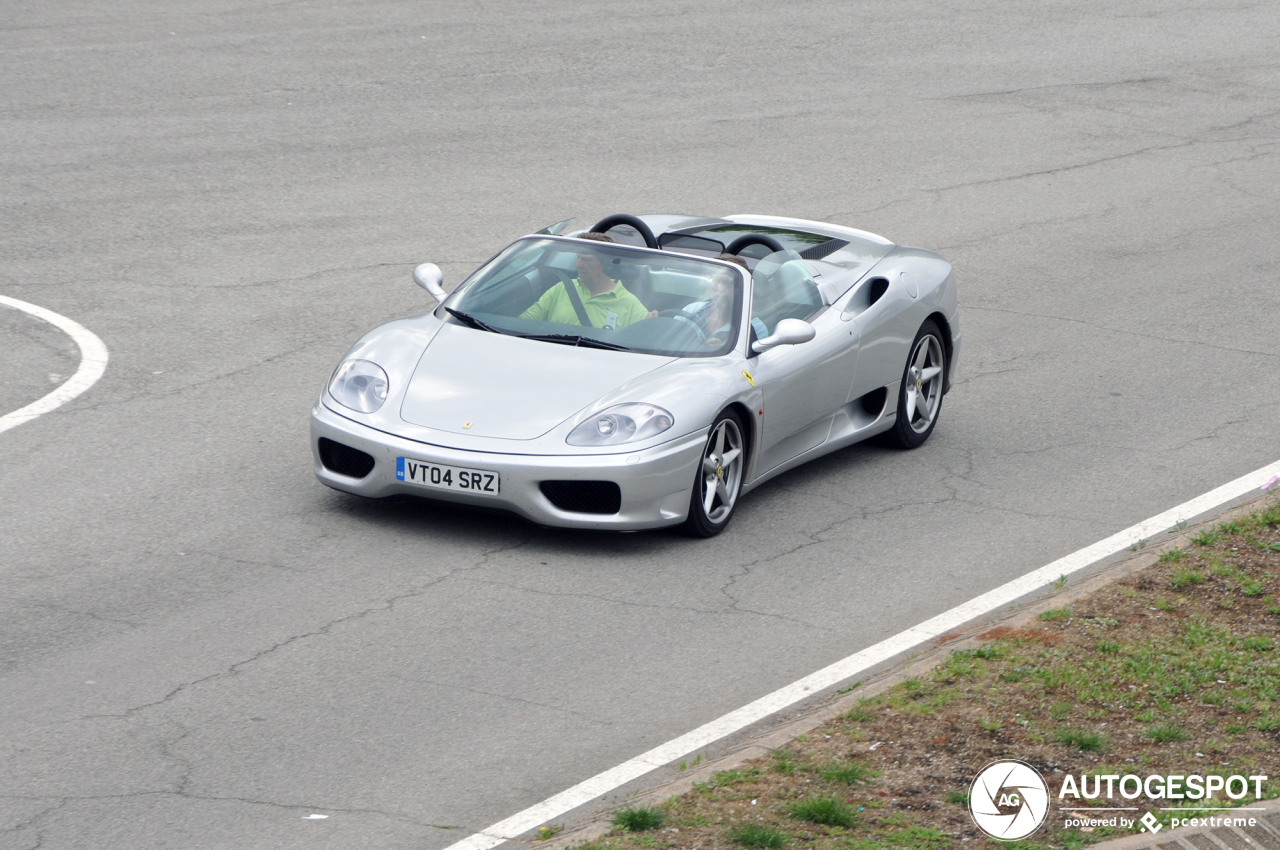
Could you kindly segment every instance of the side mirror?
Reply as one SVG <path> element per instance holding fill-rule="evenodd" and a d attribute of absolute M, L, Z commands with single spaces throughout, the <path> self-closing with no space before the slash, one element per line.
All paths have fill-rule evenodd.
<path fill-rule="evenodd" d="M 778 346 L 799 344 L 812 340 L 816 334 L 815 328 L 810 324 L 802 320 L 789 318 L 779 321 L 772 335 L 756 341 L 752 346 L 752 352 L 759 353 Z"/>
<path fill-rule="evenodd" d="M 432 263 L 425 263 L 416 267 L 413 272 L 413 278 L 416 283 L 430 294 L 438 302 L 443 302 L 448 296 L 442 286 L 443 276 L 438 266 Z"/>

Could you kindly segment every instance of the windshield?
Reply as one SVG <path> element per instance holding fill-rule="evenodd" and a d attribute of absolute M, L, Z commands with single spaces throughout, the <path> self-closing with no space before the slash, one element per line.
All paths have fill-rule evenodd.
<path fill-rule="evenodd" d="M 734 265 L 663 254 L 610 243 L 565 239 L 531 237 L 519 240 L 475 273 L 444 305 L 456 321 L 477 329 L 558 343 L 681 357 L 713 356 L 727 354 L 737 340 L 743 301 L 743 271 Z"/>

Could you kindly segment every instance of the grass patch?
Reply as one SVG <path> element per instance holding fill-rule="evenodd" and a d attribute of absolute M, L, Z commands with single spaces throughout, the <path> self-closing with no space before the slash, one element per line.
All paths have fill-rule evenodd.
<path fill-rule="evenodd" d="M 1146 734 L 1149 739 L 1158 743 L 1165 743 L 1185 741 L 1189 737 L 1186 731 L 1179 727 L 1171 724 L 1159 724 L 1148 729 Z"/>
<path fill-rule="evenodd" d="M 667 816 L 661 809 L 644 807 L 632 808 L 628 807 L 616 812 L 612 821 L 613 828 L 629 832 L 639 832 L 657 829 L 662 827 Z"/>
<path fill-rule="evenodd" d="M 727 835 L 729 841 L 740 846 L 757 850 L 774 850 L 785 846 L 788 842 L 787 835 L 779 828 L 752 823 L 729 828 Z"/>
<path fill-rule="evenodd" d="M 1083 752 L 1098 752 L 1104 750 L 1107 740 L 1099 733 L 1080 730 L 1060 730 L 1054 734 L 1054 739 L 1059 743 L 1074 747 Z"/>
<path fill-rule="evenodd" d="M 843 715 L 843 719 L 853 722 L 864 722 L 872 720 L 878 715 L 872 708 L 874 701 L 870 700 L 860 700 L 855 707 L 851 709 Z"/>
<path fill-rule="evenodd" d="M 1164 552 L 1160 557 L 1158 563 L 1163 564 L 1176 563 L 1186 559 L 1189 555 L 1179 547 Z"/>
<path fill-rule="evenodd" d="M 704 782 L 699 784 L 709 789 L 731 787 L 743 783 L 757 781 L 761 774 L 760 769 L 752 768 L 750 769 L 739 769 L 715 772 Z"/>
<path fill-rule="evenodd" d="M 835 797 L 809 797 L 788 806 L 788 811 L 793 817 L 813 823 L 831 826 L 852 827 L 857 819 L 856 812 L 845 802 Z"/>
<path fill-rule="evenodd" d="M 1070 608 L 1061 608 L 1059 609 L 1051 609 L 1044 611 L 1037 615 L 1037 619 L 1046 622 L 1051 622 L 1057 620 L 1069 618 L 1073 615 Z"/>
<path fill-rule="evenodd" d="M 1203 575 L 1189 568 L 1183 568 L 1174 573 L 1169 582 L 1171 587 L 1176 590 L 1180 590 L 1187 586 L 1201 583 L 1205 580 Z"/>
<path fill-rule="evenodd" d="M 828 764 L 822 771 L 822 778 L 829 782 L 836 782 L 848 785 L 866 784 L 880 775 L 878 771 L 872 769 L 864 763 L 857 761 L 840 762 Z"/>

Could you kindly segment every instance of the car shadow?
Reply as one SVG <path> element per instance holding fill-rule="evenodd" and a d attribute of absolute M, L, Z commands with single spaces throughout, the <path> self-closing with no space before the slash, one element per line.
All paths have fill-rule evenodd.
<path fill-rule="evenodd" d="M 506 510 L 459 505 L 426 497 L 403 495 L 374 500 L 327 489 L 319 507 L 379 530 L 416 540 L 446 542 L 467 546 L 522 545 L 533 544 L 549 553 L 607 558 L 652 554 L 678 556 L 691 552 L 690 547 L 730 547 L 742 534 L 735 535 L 735 526 L 752 525 L 752 536 L 772 533 L 759 524 L 787 513 L 776 509 L 787 501 L 796 499 L 797 492 L 864 471 L 869 475 L 904 453 L 868 440 L 849 446 L 785 473 L 741 497 L 733 524 L 721 535 L 705 540 L 687 535 L 681 526 L 631 532 L 602 529 L 569 529 L 541 526 Z"/>

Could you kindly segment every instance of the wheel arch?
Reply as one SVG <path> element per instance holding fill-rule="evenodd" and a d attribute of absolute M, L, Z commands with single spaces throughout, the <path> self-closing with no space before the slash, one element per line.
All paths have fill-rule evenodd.
<path fill-rule="evenodd" d="M 953 333 L 949 322 L 941 312 L 932 312 L 925 320 L 931 320 L 938 326 L 942 333 L 943 339 L 944 354 L 946 358 L 946 375 L 943 390 L 944 395 L 951 389 L 951 379 L 953 372 L 951 367 L 954 349 Z"/>
<path fill-rule="evenodd" d="M 756 442 L 758 430 L 756 418 L 742 401 L 734 401 L 727 405 L 723 410 L 732 410 L 736 412 L 744 427 L 744 446 L 746 457 L 743 467 L 743 485 L 746 485 L 751 478 L 752 464 L 755 454 Z"/>

